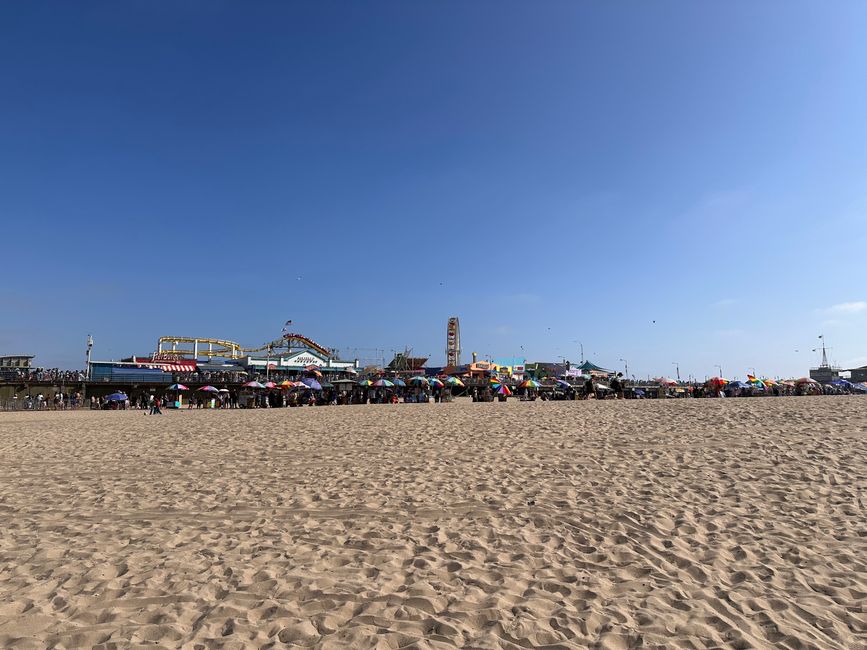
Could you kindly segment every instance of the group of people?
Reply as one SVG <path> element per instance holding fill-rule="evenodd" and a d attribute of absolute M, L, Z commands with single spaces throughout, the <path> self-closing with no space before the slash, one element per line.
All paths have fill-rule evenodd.
<path fill-rule="evenodd" d="M 62 383 L 67 382 L 81 382 L 85 380 L 86 375 L 83 370 L 63 370 L 56 368 L 46 369 L 38 368 L 34 369 L 28 368 L 1 368 L 0 375 L 4 381 L 49 381 Z"/>
<path fill-rule="evenodd" d="M 57 391 L 52 398 L 40 392 L 35 396 L 28 394 L 19 399 L 17 394 L 13 395 L 11 406 L 12 410 L 57 410 L 78 409 L 83 403 L 81 393 L 77 392 L 68 393 L 61 391 Z"/>

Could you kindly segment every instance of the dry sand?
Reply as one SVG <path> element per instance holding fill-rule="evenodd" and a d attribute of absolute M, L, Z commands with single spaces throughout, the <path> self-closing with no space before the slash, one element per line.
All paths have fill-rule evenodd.
<path fill-rule="evenodd" d="M 169 412 L 160 419 L 137 412 L 0 414 L 0 645 L 19 647 L 281 647 L 286 644 L 327 648 L 552 648 L 863 647 L 867 617 L 867 398 L 817 398 L 370 406 L 215 412 Z"/>

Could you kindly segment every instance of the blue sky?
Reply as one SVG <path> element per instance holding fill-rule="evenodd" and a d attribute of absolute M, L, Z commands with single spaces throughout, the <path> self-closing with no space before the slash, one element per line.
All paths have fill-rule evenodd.
<path fill-rule="evenodd" d="M 802 375 L 817 358 L 810 351 L 824 332 L 839 364 L 867 364 L 867 289 L 863 263 L 867 242 L 867 4 L 860 2 L 348 3 L 343 2 L 5 3 L 0 9 L 0 205 L 6 275 L 0 294 L 0 353 L 35 352 L 39 366 L 81 367 L 86 334 L 93 333 L 97 359 L 151 351 L 159 335 L 213 336 L 255 345 L 278 336 L 285 320 L 327 346 L 350 350 L 411 348 L 443 362 L 447 316 L 460 316 L 464 353 L 546 360 L 584 356 L 639 376 L 671 374 L 679 361 L 682 376 L 724 374 Z"/>

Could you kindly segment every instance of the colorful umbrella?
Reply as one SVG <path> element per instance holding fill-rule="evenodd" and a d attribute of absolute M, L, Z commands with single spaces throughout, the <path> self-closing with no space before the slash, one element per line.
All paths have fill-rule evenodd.
<path fill-rule="evenodd" d="M 661 377 L 656 379 L 656 382 L 663 386 L 676 386 L 678 382 L 676 380 L 669 378 Z"/>
<path fill-rule="evenodd" d="M 317 377 L 322 377 L 322 374 L 319 369 L 319 366 L 314 365 L 310 365 L 305 368 L 305 371 Z"/>
<path fill-rule="evenodd" d="M 300 381 L 309 388 L 313 390 L 322 390 L 322 386 L 316 379 L 310 378 L 305 378 Z"/>
<path fill-rule="evenodd" d="M 406 382 L 399 378 L 393 378 L 395 379 L 391 380 L 395 386 L 402 387 L 406 387 Z"/>
<path fill-rule="evenodd" d="M 167 388 L 167 390 L 172 391 L 184 391 L 189 390 L 189 388 L 182 384 L 173 384 Z"/>
<path fill-rule="evenodd" d="M 263 386 L 265 388 L 275 388 L 276 386 L 277 385 L 273 382 L 269 381 L 270 382 L 266 382 Z"/>
<path fill-rule="evenodd" d="M 817 384 L 820 383 L 816 381 L 811 378 L 805 377 L 803 377 L 796 380 L 795 379 L 795 384 Z"/>
<path fill-rule="evenodd" d="M 198 389 L 199 391 L 208 392 L 220 392 L 218 391 L 220 390 L 215 387 L 208 385 L 209 386 L 204 386 Z"/>
<path fill-rule="evenodd" d="M 528 379 L 519 384 L 519 387 L 524 388 L 539 388 L 543 385 L 541 383 L 532 379 Z"/>
<path fill-rule="evenodd" d="M 420 376 L 414 376 L 409 380 L 411 384 L 424 385 L 429 385 L 429 381 L 426 377 Z"/>
<path fill-rule="evenodd" d="M 446 383 L 453 386 L 464 387 L 465 385 L 459 378 L 452 376 L 446 379 L 445 382 Z"/>
<path fill-rule="evenodd" d="M 293 382 L 289 380 L 285 380 L 278 385 L 282 388 L 290 388 L 294 386 L 295 382 Z"/>
<path fill-rule="evenodd" d="M 508 396 L 512 395 L 512 392 L 506 384 L 495 383 L 493 387 L 494 392 L 498 394 Z"/>
<path fill-rule="evenodd" d="M 249 381 L 243 384 L 244 387 L 257 388 L 264 388 L 264 385 L 256 381 Z"/>
<path fill-rule="evenodd" d="M 381 378 L 374 382 L 372 386 L 379 387 L 393 387 L 394 383 L 393 382 L 386 379 Z"/>
<path fill-rule="evenodd" d="M 439 379 L 435 377 L 430 377 L 428 381 L 430 385 L 440 387 L 444 386 L 444 383 Z"/>
<path fill-rule="evenodd" d="M 568 382 L 564 380 L 560 379 L 558 379 L 557 381 L 556 379 L 556 384 L 561 387 L 568 388 L 572 388 L 572 385 Z"/>
<path fill-rule="evenodd" d="M 119 392 L 108 395 L 106 399 L 109 401 L 126 401 L 129 397 L 124 393 Z"/>
<path fill-rule="evenodd" d="M 747 383 L 752 384 L 759 386 L 764 387 L 765 383 L 761 380 L 757 378 L 754 376 L 748 374 L 747 377 Z"/>
<path fill-rule="evenodd" d="M 368 379 L 364 379 L 357 382 L 358 385 L 364 387 L 368 387 L 373 385 L 372 381 Z"/>

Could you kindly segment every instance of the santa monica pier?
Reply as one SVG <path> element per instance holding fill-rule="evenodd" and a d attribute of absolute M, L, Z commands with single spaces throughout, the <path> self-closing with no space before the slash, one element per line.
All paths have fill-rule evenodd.
<path fill-rule="evenodd" d="M 479 359 L 475 352 L 467 363 L 462 363 L 459 320 L 455 316 L 447 320 L 445 342 L 446 366 L 429 366 L 427 357 L 415 357 L 410 349 L 377 359 L 341 359 L 338 352 L 301 333 L 284 330 L 281 337 L 253 348 L 228 339 L 180 336 L 159 336 L 152 351 L 117 360 L 92 359 L 93 339 L 88 336 L 83 370 L 46 369 L 34 364 L 33 354 L 0 356 L 0 410 L 39 410 L 49 408 L 148 408 L 157 398 L 169 408 L 234 408 L 429 401 L 449 401 L 458 396 L 472 397 L 474 401 L 504 401 L 513 396 L 521 400 L 635 398 L 744 397 L 867 392 L 867 367 L 842 371 L 829 365 L 823 348 L 822 363 L 810 370 L 810 376 L 790 380 L 761 378 L 748 374 L 745 381 L 723 379 L 722 375 L 699 380 L 663 377 L 641 380 L 629 376 L 626 364 L 623 372 L 608 369 L 583 358 L 578 362 L 527 362 L 525 358 L 510 357 Z"/>

